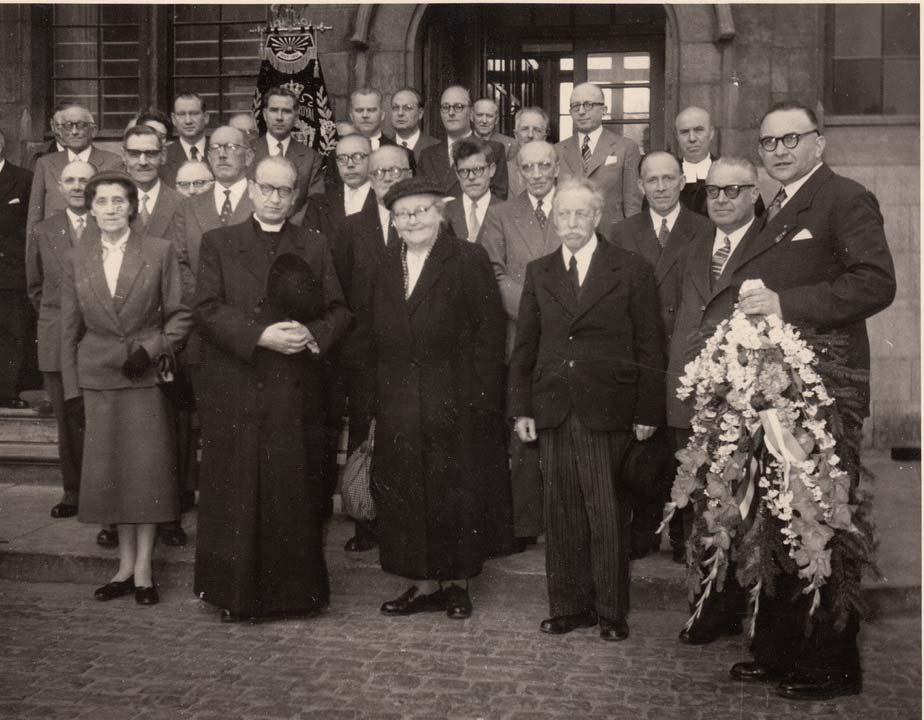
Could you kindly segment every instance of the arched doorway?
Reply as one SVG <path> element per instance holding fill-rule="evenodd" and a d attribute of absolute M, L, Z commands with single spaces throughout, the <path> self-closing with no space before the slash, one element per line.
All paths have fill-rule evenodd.
<path fill-rule="evenodd" d="M 440 89 L 456 81 L 471 88 L 475 94 L 493 97 L 499 102 L 501 131 L 511 134 L 515 112 L 525 105 L 538 105 L 550 112 L 552 140 L 571 135 L 571 119 L 567 108 L 571 87 L 586 80 L 601 85 L 609 111 L 603 122 L 611 129 L 637 141 L 644 151 L 663 146 L 664 134 L 666 12 L 663 6 L 606 4 L 562 5 L 429 5 L 421 21 L 420 75 L 426 95 L 435 99 Z M 438 109 L 433 102 L 428 110 L 429 127 L 437 132 L 440 126 Z"/>

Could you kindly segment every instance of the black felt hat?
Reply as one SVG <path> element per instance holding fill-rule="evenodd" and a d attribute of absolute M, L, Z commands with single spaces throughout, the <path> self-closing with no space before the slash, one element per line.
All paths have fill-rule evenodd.
<path fill-rule="evenodd" d="M 423 177 L 413 177 L 398 182 L 389 189 L 383 200 L 384 205 L 390 210 L 395 202 L 402 198 L 415 195 L 434 195 L 440 197 L 447 195 L 444 189 Z"/>

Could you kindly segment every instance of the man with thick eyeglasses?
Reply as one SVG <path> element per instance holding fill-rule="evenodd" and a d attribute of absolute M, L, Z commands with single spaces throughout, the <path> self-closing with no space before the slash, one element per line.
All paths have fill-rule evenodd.
<path fill-rule="evenodd" d="M 417 169 L 418 175 L 426 178 L 444 190 L 446 196 L 461 194 L 461 185 L 452 163 L 452 149 L 454 144 L 464 138 L 472 135 L 472 105 L 469 90 L 459 85 L 453 85 L 443 91 L 440 101 L 440 116 L 446 135 L 446 140 L 423 151 Z M 494 195 L 502 200 L 507 198 L 508 188 L 506 155 L 504 145 L 493 141 L 488 141 L 494 152 L 496 170 L 491 182 L 491 190 Z"/>
<path fill-rule="evenodd" d="M 301 224 L 305 211 L 305 204 L 309 194 L 324 192 L 324 177 L 321 171 L 322 159 L 318 153 L 293 136 L 298 110 L 298 97 L 288 88 L 275 86 L 267 90 L 262 97 L 262 113 L 267 132 L 254 143 L 254 162 L 258 163 L 265 157 L 281 155 L 292 162 L 298 170 L 297 196 L 292 206 L 292 223 Z"/>
<path fill-rule="evenodd" d="M 760 278 L 765 287 L 741 293 L 741 307 L 746 314 L 778 316 L 799 328 L 838 335 L 846 343 L 844 363 L 854 378 L 850 385 L 857 397 L 837 399 L 844 429 L 835 435 L 837 454 L 854 487 L 859 483 L 859 456 L 863 420 L 869 413 L 870 350 L 865 321 L 892 303 L 896 289 L 893 263 L 884 232 L 883 219 L 875 196 L 856 182 L 835 174 L 822 160 L 826 142 L 814 110 L 797 102 L 782 102 L 770 108 L 761 120 L 758 152 L 767 174 L 781 186 L 760 222 L 759 230 L 747 247 L 730 260 L 728 291 L 736 296 L 743 280 Z M 801 593 L 802 581 L 795 574 L 783 573 L 775 581 L 772 595 L 766 585 L 761 592 L 755 633 L 751 648 L 754 661 L 736 664 L 730 671 L 733 678 L 744 681 L 769 681 L 778 683 L 778 694 L 790 699 L 821 700 L 860 692 L 863 686 L 856 637 L 859 630 L 858 608 L 839 605 L 827 584 L 821 591 L 821 604 L 809 619 L 810 594 Z M 839 593 L 860 593 L 852 579 Z M 832 566 L 845 562 L 834 543 Z"/>
<path fill-rule="evenodd" d="M 188 198 L 210 191 L 214 184 L 214 177 L 207 163 L 199 161 L 186 161 L 177 172 L 176 189 L 181 196 Z"/>
<path fill-rule="evenodd" d="M 297 196 L 297 170 L 287 158 L 275 155 L 258 162 L 247 189 L 253 211 L 244 221 L 205 233 L 198 282 L 193 304 L 195 323 L 206 340 L 209 363 L 202 404 L 203 450 L 194 590 L 200 598 L 221 609 L 221 622 L 237 622 L 275 616 L 313 616 L 328 605 L 329 587 L 323 552 L 323 509 L 325 502 L 322 469 L 325 428 L 325 384 L 321 360 L 346 332 L 351 320 L 325 239 L 315 230 L 294 225 L 288 219 Z M 226 141 L 221 128 L 212 137 L 213 144 Z"/>
<path fill-rule="evenodd" d="M 517 196 L 488 210 L 479 239 L 492 263 L 507 317 L 506 359 L 509 363 L 516 332 L 520 302 L 528 263 L 555 250 L 561 243 L 550 216 L 559 174 L 558 154 L 554 147 L 544 140 L 548 127 L 539 108 L 526 108 L 517 114 L 518 136 L 522 142 L 517 155 L 515 176 L 520 177 L 525 189 Z M 535 543 L 544 530 L 542 476 L 540 471 L 538 446 L 534 443 L 523 443 L 513 432 L 510 447 L 511 489 L 516 550 L 522 552 Z"/>
<path fill-rule="evenodd" d="M 60 111 L 57 127 L 61 140 L 66 147 L 64 151 L 47 154 L 37 159 L 34 168 L 26 222 L 26 237 L 34 224 L 65 208 L 67 204 L 60 191 L 59 182 L 62 171 L 66 165 L 77 160 L 93 164 L 99 171 L 122 170 L 122 158 L 118 155 L 91 145 L 98 129 L 93 117 L 85 107 L 72 105 Z"/>
<path fill-rule="evenodd" d="M 575 134 L 556 145 L 561 162 L 561 177 L 585 177 L 596 183 L 603 191 L 605 204 L 598 231 L 609 239 L 615 224 L 641 210 L 642 196 L 638 189 L 638 169 L 640 153 L 637 143 L 604 127 L 603 120 L 607 108 L 602 90 L 594 83 L 583 83 L 576 86 L 572 92 L 569 104 Z"/>
<path fill-rule="evenodd" d="M 444 208 L 444 219 L 457 238 L 474 242 L 478 239 L 488 208 L 501 202 L 490 192 L 490 183 L 496 171 L 496 165 L 493 146 L 473 135 L 459 141 L 453 145 L 453 165 L 460 184 L 460 190 Z"/>
<path fill-rule="evenodd" d="M 416 168 L 423 150 L 433 145 L 439 144 L 438 140 L 422 131 L 420 125 L 424 112 L 424 100 L 418 91 L 413 88 L 407 87 L 396 92 L 391 98 L 391 124 L 395 131 L 395 140 L 396 144 L 412 152 L 413 156 L 412 170 Z"/>
<path fill-rule="evenodd" d="M 174 187 L 177 171 L 182 164 L 190 160 L 209 161 L 207 147 L 208 141 L 206 133 L 210 115 L 206 108 L 204 97 L 194 92 L 182 91 L 175 96 L 171 118 L 178 141 L 168 145 L 166 151 L 166 161 L 162 170 L 162 177 L 169 186 Z"/>

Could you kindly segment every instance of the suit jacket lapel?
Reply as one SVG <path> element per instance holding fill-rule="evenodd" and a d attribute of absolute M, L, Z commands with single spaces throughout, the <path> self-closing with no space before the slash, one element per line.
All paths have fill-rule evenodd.
<path fill-rule="evenodd" d="M 215 202 L 213 192 L 208 192 L 197 197 L 202 199 L 198 201 L 193 200 L 193 209 L 198 219 L 200 228 L 203 232 L 207 230 L 221 226 L 220 217 L 215 208 Z"/>
<path fill-rule="evenodd" d="M 581 317 L 603 297 L 611 291 L 619 281 L 619 274 L 616 272 L 620 266 L 617 257 L 611 255 L 604 240 L 598 236 L 598 245 L 593 255 L 583 285 L 573 322 Z"/>
<path fill-rule="evenodd" d="M 572 286 L 570 277 L 564 265 L 563 255 L 557 252 L 546 256 L 543 260 L 544 266 L 542 282 L 547 292 L 556 299 L 569 315 L 574 316 L 577 311 L 578 302 Z"/>
<path fill-rule="evenodd" d="M 127 298 L 143 265 L 142 250 L 142 235 L 131 230 L 126 246 L 116 285 L 116 291 L 112 299 L 113 304 L 117 313 L 121 312 Z"/>
<path fill-rule="evenodd" d="M 82 241 L 78 247 L 90 283 L 101 305 L 109 316 L 115 327 L 121 329 L 121 325 L 114 302 L 113 297 L 110 293 L 103 266 L 102 251 L 102 246 L 98 237 Z"/>
<path fill-rule="evenodd" d="M 260 290 L 261 296 L 265 291 L 265 283 L 270 267 L 270 262 L 253 225 L 253 221 L 248 221 L 234 228 L 233 242 L 236 243 L 241 264 L 254 278 L 262 286 Z"/>
<path fill-rule="evenodd" d="M 602 133 L 599 138 L 593 153 L 587 167 L 587 176 L 591 175 L 598 168 L 604 165 L 606 160 L 610 153 L 612 143 L 611 138 L 611 133 L 604 128 Z"/>
<path fill-rule="evenodd" d="M 767 247 L 759 229 L 759 220 L 755 219 L 753 223 L 730 256 L 720 276 L 713 284 L 712 295 L 717 294 L 729 286 L 730 281 L 736 270 L 743 265 L 748 257 L 753 257 L 761 246 Z"/>
<path fill-rule="evenodd" d="M 689 223 L 689 215 L 690 211 L 681 206 L 680 212 L 666 243 L 655 266 L 655 274 L 656 284 L 660 284 L 674 265 L 689 241 L 691 230 Z M 657 237 L 655 237 L 655 246 L 657 246 Z"/>
<path fill-rule="evenodd" d="M 253 212 L 254 208 L 248 192 L 245 191 L 228 221 L 227 225 L 235 225 L 244 222 Z"/>
<path fill-rule="evenodd" d="M 686 272 L 690 273 L 691 279 L 701 298 L 705 301 L 712 295 L 711 264 L 714 235 L 703 242 L 693 250 Z"/>
<path fill-rule="evenodd" d="M 413 291 L 407 301 L 408 305 L 408 316 L 413 315 L 430 289 L 436 282 L 442 273 L 444 264 L 447 258 L 454 254 L 454 247 L 442 232 L 438 237 L 423 267 Z"/>

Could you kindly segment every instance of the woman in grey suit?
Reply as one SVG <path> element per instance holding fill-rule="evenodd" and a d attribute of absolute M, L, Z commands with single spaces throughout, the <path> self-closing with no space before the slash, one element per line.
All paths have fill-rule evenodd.
<path fill-rule="evenodd" d="M 137 190 L 129 177 L 117 171 L 96 175 L 85 188 L 87 206 L 97 222 L 99 233 L 87 236 L 69 253 L 62 284 L 62 375 L 66 402 L 85 406 L 86 428 L 79 520 L 88 523 L 119 524 L 120 565 L 114 577 L 94 593 L 101 602 L 133 593 L 138 604 L 151 605 L 159 601 L 153 579 L 151 562 L 157 523 L 177 520 L 178 506 L 175 477 L 176 463 L 171 406 L 156 384 L 156 358 L 182 344 L 191 326 L 191 310 L 181 302 L 182 291 L 178 263 L 173 244 L 165 240 L 138 235 L 128 227 L 138 210 Z"/>

